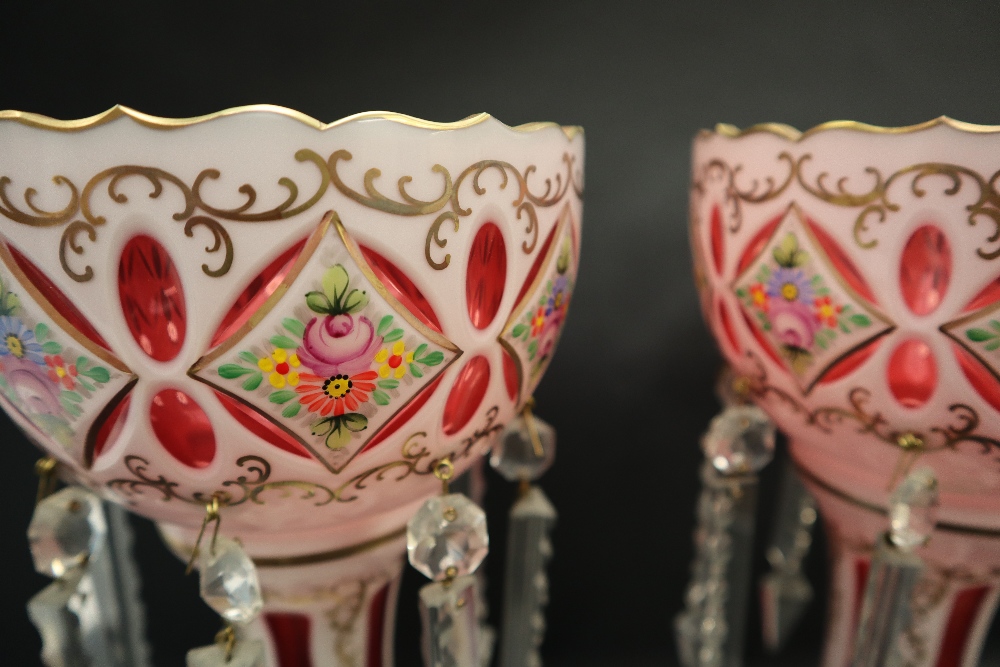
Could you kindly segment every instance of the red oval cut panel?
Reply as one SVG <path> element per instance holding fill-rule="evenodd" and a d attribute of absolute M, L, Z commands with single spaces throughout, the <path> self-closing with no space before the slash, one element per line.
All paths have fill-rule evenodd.
<path fill-rule="evenodd" d="M 216 396 L 225 409 L 245 428 L 263 440 L 280 449 L 307 458 L 312 458 L 310 453 L 294 438 L 278 426 L 249 406 L 221 392 L 215 391 Z"/>
<path fill-rule="evenodd" d="M 492 323 L 498 311 L 505 287 L 507 264 L 507 255 L 502 232 L 496 224 L 489 222 L 482 226 L 475 236 L 470 253 L 466 277 L 466 293 L 468 313 L 472 324 L 478 329 L 484 329 Z"/>
<path fill-rule="evenodd" d="M 132 238 L 122 250 L 118 276 L 120 302 L 128 328 L 139 346 L 150 357 L 158 361 L 168 361 L 177 356 L 183 344 L 186 330 L 186 309 L 181 281 L 177 269 L 165 248 L 156 239 L 143 235 Z"/>
<path fill-rule="evenodd" d="M 94 438 L 93 449 L 89 457 L 90 464 L 104 452 L 108 442 L 116 440 L 124 425 L 125 418 L 127 417 L 130 403 L 130 394 L 126 394 L 118 403 L 113 406 L 106 416 L 99 416 L 96 421 L 100 424 Z"/>
<path fill-rule="evenodd" d="M 723 252 L 724 234 L 722 218 L 720 209 L 718 205 L 713 207 L 710 218 L 710 229 L 711 251 L 715 272 L 721 275 L 723 266 L 724 257 Z"/>
<path fill-rule="evenodd" d="M 44 273 L 13 246 L 7 246 L 15 262 L 28 279 L 57 312 L 82 334 L 99 346 L 105 349 L 111 349 L 103 338 L 63 292 Z"/>
<path fill-rule="evenodd" d="M 962 347 L 952 343 L 952 349 L 964 375 L 983 399 L 987 401 L 995 410 L 1000 411 L 1000 381 L 988 370 L 970 353 Z"/>
<path fill-rule="evenodd" d="M 208 466 L 214 458 L 216 450 L 216 441 L 211 423 L 206 413 L 191 397 L 179 390 L 170 388 L 160 391 L 153 397 L 150 407 L 150 422 L 155 435 L 166 450 L 178 461 L 193 468 L 203 468 Z"/>
<path fill-rule="evenodd" d="M 943 232 L 933 225 L 925 225 L 915 230 L 905 245 L 901 256 L 899 278 L 901 291 L 905 302 L 913 313 L 920 316 L 929 314 L 939 306 L 948 288 L 952 271 L 952 256 L 949 242 Z"/>
<path fill-rule="evenodd" d="M 932 350 L 925 342 L 917 339 L 910 339 L 899 344 L 891 354 L 887 369 L 887 379 L 891 393 L 900 404 L 908 408 L 917 408 L 925 404 L 935 390 L 938 377 L 936 365 Z"/>
<path fill-rule="evenodd" d="M 387 289 L 400 303 L 423 323 L 439 333 L 443 332 L 435 312 L 424 295 L 406 274 L 394 264 L 381 255 L 367 247 L 359 246 L 362 254 L 372 270 Z"/>
<path fill-rule="evenodd" d="M 210 344 L 213 348 L 238 331 L 275 291 L 282 282 L 301 252 L 307 240 L 303 240 L 278 257 L 257 276 L 249 284 L 232 305 L 213 336 Z"/>
<path fill-rule="evenodd" d="M 467 425 L 478 409 L 487 390 L 490 377 L 490 364 L 484 356 L 476 356 L 464 366 L 458 375 L 445 404 L 443 423 L 443 430 L 446 435 L 453 435 Z"/>
<path fill-rule="evenodd" d="M 515 361 L 509 351 L 504 347 L 502 347 L 503 363 L 503 369 L 505 385 L 508 395 L 511 400 L 516 400 L 520 387 L 520 375 Z"/>
<path fill-rule="evenodd" d="M 404 425 L 419 411 L 435 392 L 441 381 L 440 375 L 426 387 L 413 397 L 409 403 L 392 417 L 369 441 L 361 451 L 366 452 L 380 444 Z"/>

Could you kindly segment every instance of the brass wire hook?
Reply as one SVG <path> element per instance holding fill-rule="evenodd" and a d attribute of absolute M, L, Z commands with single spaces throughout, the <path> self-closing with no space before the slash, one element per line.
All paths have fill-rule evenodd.
<path fill-rule="evenodd" d="M 522 410 L 522 415 L 527 426 L 534 453 L 537 458 L 542 458 L 544 455 L 544 451 L 533 415 L 533 408 L 537 405 L 533 396 L 528 398 Z"/>
<path fill-rule="evenodd" d="M 39 483 L 36 498 L 36 505 L 54 492 L 57 481 L 56 470 L 59 462 L 53 457 L 44 457 L 35 462 L 35 471 L 39 478 Z"/>
<path fill-rule="evenodd" d="M 434 468 L 434 474 L 442 483 L 442 495 L 447 495 L 449 492 L 449 480 L 454 476 L 454 465 L 450 459 L 450 457 L 445 457 L 438 462 Z"/>
<path fill-rule="evenodd" d="M 225 660 L 227 663 L 231 661 L 237 639 L 235 630 L 232 625 L 227 623 L 224 628 L 216 634 L 215 641 L 219 644 L 224 647 L 225 653 Z"/>
<path fill-rule="evenodd" d="M 219 533 L 221 518 L 219 513 L 220 507 L 219 494 L 213 494 L 211 501 L 206 504 L 206 513 L 204 518 L 189 561 L 184 574 L 188 575 L 193 571 L 195 563 L 200 553 L 200 546 L 209 523 L 214 521 L 215 525 L 210 546 L 210 553 L 214 555 L 217 538 Z"/>

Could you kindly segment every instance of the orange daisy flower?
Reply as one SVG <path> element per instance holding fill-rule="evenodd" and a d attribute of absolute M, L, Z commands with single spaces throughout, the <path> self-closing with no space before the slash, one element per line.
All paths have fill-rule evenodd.
<path fill-rule="evenodd" d="M 843 309 L 842 305 L 833 304 L 830 296 L 826 296 L 814 300 L 817 321 L 824 323 L 831 328 L 835 328 L 838 323 L 838 316 Z"/>
<path fill-rule="evenodd" d="M 344 375 L 335 375 L 328 378 L 307 373 L 299 373 L 300 384 L 294 388 L 299 395 L 299 402 L 310 411 L 325 417 L 329 415 L 340 416 L 348 412 L 355 412 L 361 404 L 367 402 L 375 388 L 374 380 L 378 377 L 377 371 L 367 371 L 350 376 Z"/>
<path fill-rule="evenodd" d="M 533 337 L 537 337 L 545 327 L 545 311 L 544 307 L 539 307 L 536 313 L 531 317 L 531 334 Z"/>
<path fill-rule="evenodd" d="M 78 374 L 78 370 L 75 364 L 66 364 L 61 355 L 51 356 L 47 354 L 44 358 L 45 362 L 48 367 L 48 377 L 54 382 L 60 384 L 68 390 L 72 390 L 75 385 L 75 379 Z"/>
<path fill-rule="evenodd" d="M 768 306 L 769 296 L 766 291 L 764 285 L 757 283 L 750 286 L 750 293 L 753 305 L 766 313 L 768 310 Z"/>

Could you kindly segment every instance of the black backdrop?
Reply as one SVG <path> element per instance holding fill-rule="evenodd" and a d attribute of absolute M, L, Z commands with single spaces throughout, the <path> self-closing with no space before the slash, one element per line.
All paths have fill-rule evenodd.
<path fill-rule="evenodd" d="M 719 359 L 698 314 L 687 253 L 686 222 L 690 140 L 696 130 L 723 121 L 741 125 L 774 120 L 805 127 L 837 117 L 888 125 L 913 124 L 944 113 L 971 122 L 1000 123 L 998 9 L 989 2 L 687 2 L 392 2 L 342 3 L 316 3 L 8 2 L 0 4 L 0 106 L 67 118 L 87 117 L 119 102 L 155 115 L 184 117 L 258 101 L 290 106 L 325 121 L 368 109 L 388 109 L 443 122 L 486 110 L 511 125 L 541 119 L 586 126 L 587 136 L 583 269 L 565 337 L 538 395 L 541 414 L 560 430 L 560 460 L 544 484 L 562 514 L 556 540 L 546 657 L 551 666 L 675 664 L 670 618 L 680 607 L 688 567 L 698 459 L 697 438 L 715 408 L 711 385 Z M 38 640 L 23 611 L 23 603 L 46 582 L 32 571 L 24 536 L 34 492 L 31 464 L 37 455 L 3 418 L 2 557 L 0 576 L 0 663 L 17 666 L 37 664 Z M 137 521 L 155 658 L 160 667 L 181 665 L 186 648 L 210 642 L 217 619 L 197 598 L 196 583 L 160 545 L 147 522 Z M 748 648 L 751 663 L 800 665 L 814 662 L 821 637 L 822 604 L 815 604 L 795 645 L 779 660 L 765 658 L 754 635 Z M 403 592 L 397 654 L 400 667 L 417 664 L 416 576 L 410 572 Z M 495 483 L 486 505 L 499 518 L 510 500 L 510 489 Z M 823 578 L 822 553 L 809 560 L 814 580 Z M 494 520 L 495 549 L 503 552 L 501 521 Z M 498 562 L 489 569 L 496 587 Z"/>

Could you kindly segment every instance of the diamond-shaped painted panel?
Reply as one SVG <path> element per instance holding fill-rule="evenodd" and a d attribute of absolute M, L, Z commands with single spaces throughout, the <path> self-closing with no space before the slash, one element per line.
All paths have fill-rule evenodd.
<path fill-rule="evenodd" d="M 839 274 L 819 243 L 799 210 L 793 206 L 787 212 L 757 256 L 736 279 L 733 289 L 748 320 L 758 330 L 760 343 L 771 346 L 772 356 L 780 360 L 806 393 L 834 366 L 852 352 L 861 348 L 893 328 L 892 323 L 858 295 Z"/>
<path fill-rule="evenodd" d="M 394 415 L 404 408 L 462 353 L 450 341 L 426 326 L 398 302 L 372 272 L 357 245 L 348 236 L 336 216 L 327 219 L 308 242 L 280 288 L 242 328 L 192 367 L 190 375 L 252 408 L 305 447 L 334 473 L 340 473 Z"/>
<path fill-rule="evenodd" d="M 55 450 L 63 450 L 75 463 L 89 466 L 95 437 L 105 410 L 130 388 L 135 379 L 126 366 L 106 350 L 99 347 L 70 323 L 28 278 L 14 260 L 9 247 L 0 241 L 0 386 L 0 396 L 11 411 L 37 428 L 32 435 L 49 439 Z"/>
<path fill-rule="evenodd" d="M 552 357 L 561 332 L 576 281 L 577 267 L 577 254 L 568 207 L 562 213 L 541 261 L 540 268 L 512 313 L 499 337 L 499 342 L 510 352 L 518 367 L 522 398 L 531 396 Z"/>
<path fill-rule="evenodd" d="M 964 352 L 955 350 L 963 372 L 983 398 L 1000 411 L 1000 304 L 994 303 L 981 308 L 970 314 L 941 326 L 941 331 L 951 338 Z"/>

